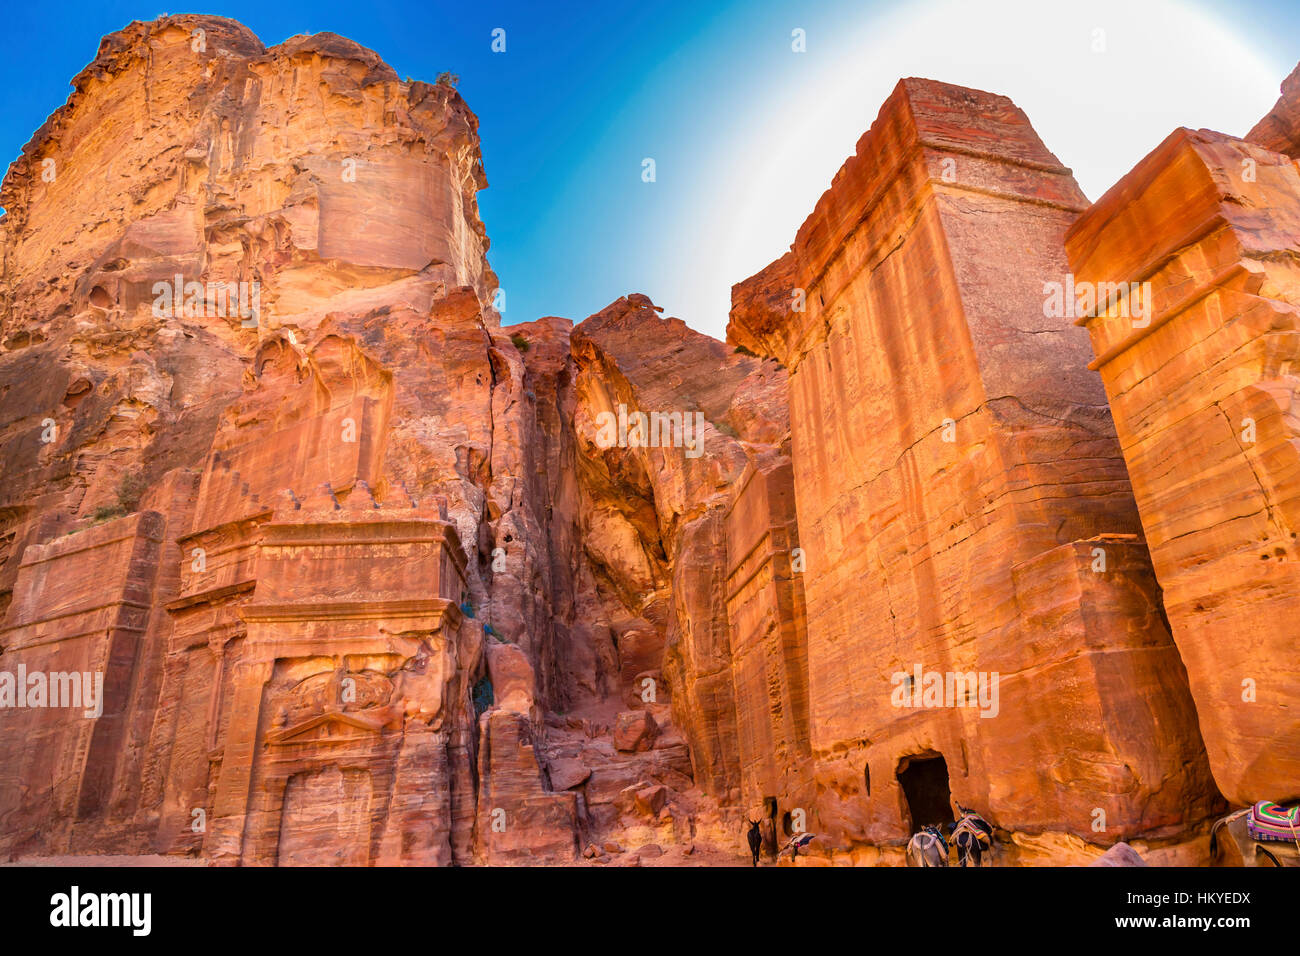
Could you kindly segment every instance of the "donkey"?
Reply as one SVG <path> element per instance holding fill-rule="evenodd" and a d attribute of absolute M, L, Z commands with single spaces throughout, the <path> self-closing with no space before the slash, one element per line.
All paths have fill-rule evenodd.
<path fill-rule="evenodd" d="M 975 812 L 959 805 L 960 818 L 953 826 L 953 840 L 957 848 L 959 862 L 962 867 L 966 867 L 969 860 L 975 868 L 980 867 L 982 853 L 986 851 L 991 852 L 993 831 L 991 826 Z"/>
<path fill-rule="evenodd" d="M 913 836 L 906 847 L 907 866 L 930 867 L 946 867 L 948 863 L 948 845 L 938 827 L 931 825 L 926 825 Z"/>
<path fill-rule="evenodd" d="M 762 822 L 750 820 L 747 836 L 748 843 L 752 854 L 753 864 L 754 868 L 758 865 L 760 852 L 763 840 L 763 836 L 760 827 Z"/>
<path fill-rule="evenodd" d="M 1252 808 L 1248 807 L 1229 814 L 1213 823 L 1210 833 L 1209 849 L 1211 861 L 1216 863 L 1219 855 L 1220 830 L 1225 829 L 1240 853 L 1243 865 L 1249 867 L 1265 866 L 1284 867 L 1300 867 L 1300 839 L 1293 844 L 1282 841 L 1261 842 L 1257 840 L 1250 834 L 1248 824 Z"/>

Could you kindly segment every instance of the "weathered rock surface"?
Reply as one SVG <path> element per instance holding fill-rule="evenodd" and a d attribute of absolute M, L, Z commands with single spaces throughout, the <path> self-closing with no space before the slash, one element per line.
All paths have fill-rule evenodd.
<path fill-rule="evenodd" d="M 375 53 L 328 33 L 268 47 L 233 20 L 177 15 L 114 33 L 0 184 L 0 858 L 183 854 L 226 864 L 474 864 L 709 865 L 745 858 L 744 818 L 760 820 L 770 855 L 801 829 L 819 836 L 792 864 L 898 863 L 910 828 L 952 796 L 998 825 L 1014 862 L 1085 861 L 1125 838 L 1158 864 L 1221 802 L 1209 769 L 1231 799 L 1294 778 L 1296 673 L 1284 655 L 1295 475 L 1290 257 L 1300 221 L 1294 169 L 1276 152 L 1203 133 L 1174 138 L 1070 233 L 1076 272 L 1127 279 L 1155 268 L 1157 319 L 1142 336 L 1091 321 L 1115 422 L 1080 328 L 1044 307 L 1044 284 L 1066 279 L 1065 234 L 1086 204 L 1074 181 L 1006 98 L 922 80 L 903 80 L 781 260 L 735 287 L 728 345 L 695 332 L 634 293 L 578 324 L 554 316 L 501 329 L 476 195 L 486 184 L 473 114 L 449 85 L 403 82 Z M 102 677 L 83 707 L 6 703 L 4 673 Z M 977 678 L 951 700 L 897 706 L 916 669 Z M 1219 406 L 1255 420 L 1258 438 L 1247 452 L 1198 417 Z M 1287 150 L 1294 76 L 1258 137 Z M 1228 183 L 1231 158 L 1259 163 L 1249 189 Z M 1234 704 L 1243 677 L 1256 679 L 1258 704 Z M 979 675 L 997 675 L 995 698 L 979 700 Z"/>
<path fill-rule="evenodd" d="M 614 745 L 616 750 L 627 752 L 638 752 L 648 750 L 653 746 L 654 740 L 658 733 L 658 727 L 652 715 L 647 711 L 622 712 L 617 716 L 614 732 Z"/>
<path fill-rule="evenodd" d="M 583 541 L 601 592 L 617 600 L 607 603 L 619 617 L 608 622 L 622 658 L 635 661 L 620 674 L 634 680 L 649 662 L 661 660 L 671 699 L 673 718 L 689 745 L 697 782 L 709 793 L 733 803 L 739 797 L 735 706 L 725 599 L 726 555 L 725 513 L 736 483 L 751 461 L 777 457 L 786 434 L 785 373 L 773 363 L 741 355 L 674 319 L 661 319 L 648 297 L 634 294 L 576 326 L 573 337 L 579 482 L 584 496 Z M 636 415 L 674 415 L 691 429 L 689 437 L 646 434 L 640 442 L 633 431 L 606 447 L 599 425 Z"/>
<path fill-rule="evenodd" d="M 1281 88 L 1281 96 L 1273 108 L 1246 136 L 1246 140 L 1270 150 L 1287 154 L 1293 158 L 1300 158 L 1300 64 L 1283 82 Z"/>
<path fill-rule="evenodd" d="M 1078 220 L 1066 241 L 1079 282 L 1137 283 L 1146 305 L 1139 317 L 1122 301 L 1111 301 L 1083 316 L 1108 393 L 1174 637 L 1185 662 L 1214 776 L 1225 797 L 1237 804 L 1300 798 L 1300 672 L 1293 622 L 1300 611 L 1300 404 L 1297 372 L 1300 312 L 1295 256 L 1300 235 L 1300 175 L 1289 157 L 1222 134 L 1177 130 Z"/>
<path fill-rule="evenodd" d="M 942 756 L 953 799 L 979 809 L 998 827 L 1092 835 L 1095 807 L 1103 810 L 1107 835 L 1175 831 L 1205 816 L 1216 802 L 1184 673 L 1164 623 L 1122 459 L 1099 379 L 1087 370 L 1087 344 L 1066 319 L 1045 314 L 1043 283 L 1065 277 L 1064 232 L 1086 203 L 1070 175 L 1038 139 L 1022 113 L 1003 97 L 921 80 L 903 80 L 800 231 L 789 255 L 737 288 L 729 340 L 789 366 L 791 453 L 806 615 L 807 717 L 817 793 L 765 793 L 772 818 L 803 812 L 807 828 L 840 843 L 903 841 L 915 824 L 902 782 L 912 763 Z M 898 707 L 917 671 L 927 672 L 998 676 L 998 702 L 938 698 L 928 707 Z M 785 720 L 798 719 L 802 691 L 770 693 Z M 790 636 L 786 653 L 798 674 L 799 638 Z"/>
<path fill-rule="evenodd" d="M 574 858 L 578 827 L 574 797 L 549 793 L 533 748 L 555 669 L 542 620 L 566 620 L 552 605 L 551 495 L 539 464 L 545 415 L 527 397 L 525 363 L 486 304 L 494 287 L 474 193 L 485 184 L 472 115 L 451 87 L 402 82 L 375 54 L 334 35 L 298 37 L 269 50 L 238 23 L 182 15 L 113 34 L 3 182 L 0 430 L 4 471 L 0 591 L 9 610 L 0 639 L 6 665 L 104 672 L 104 717 L 89 722 L 72 710 L 5 711 L 0 853 L 171 852 L 241 863 L 433 863 Z M 260 310 L 232 311 L 213 292 L 219 282 L 257 284 Z M 156 285 L 177 279 L 184 293 L 174 308 L 158 308 Z M 492 810 L 504 811 L 508 838 L 496 837 Z"/>
<path fill-rule="evenodd" d="M 766 819 L 768 843 L 776 844 L 773 800 L 780 793 L 789 806 L 807 806 L 812 802 L 806 612 L 803 586 L 804 558 L 799 546 L 792 467 L 788 457 L 780 456 L 761 468 L 750 465 L 742 476 L 726 519 L 728 572 L 726 586 L 738 728 L 737 747 L 741 770 L 743 801 L 753 819 Z"/>
<path fill-rule="evenodd" d="M 646 525 L 655 586 L 631 589 L 603 563 L 621 566 L 617 485 L 593 492 L 574 425 L 581 399 L 569 321 L 548 318 L 500 332 L 475 193 L 485 184 L 473 116 L 450 86 L 401 82 L 375 54 L 336 36 L 297 37 L 271 50 L 231 20 L 184 16 L 131 26 L 107 39 L 70 99 L 28 146 L 3 184 L 0 424 L 5 480 L 0 515 L 0 607 L 9 609 L 0 638 L 6 664 L 105 675 L 101 718 L 69 711 L 5 709 L 0 848 L 5 855 L 112 851 L 185 853 L 240 864 L 568 862 L 585 834 L 619 827 L 618 793 L 629 786 L 664 788 L 640 835 L 663 844 L 693 837 L 693 760 L 670 718 L 663 650 L 692 609 L 669 598 L 680 543 L 663 548 L 657 516 Z M 775 401 L 780 392 L 746 359 L 672 321 L 681 341 L 664 340 L 657 368 L 680 361 L 683 344 L 711 343 L 696 373 L 714 411 L 761 439 L 776 431 L 750 395 Z M 664 465 L 664 522 L 676 534 L 671 509 L 695 519 L 696 488 L 676 465 Z M 629 755 L 614 750 L 612 708 L 632 700 L 647 727 Z M 632 321 L 609 335 L 632 361 L 645 330 Z M 256 311 L 226 301 L 227 291 L 257 284 Z M 717 481 L 713 447 L 691 481 Z M 176 302 L 159 309 L 158 292 L 180 282 Z M 730 689 L 724 658 L 706 679 Z M 728 439 L 722 452 L 743 468 L 739 443 Z M 661 322 L 646 299 L 631 311 Z M 555 713 L 590 713 L 571 727 Z"/>

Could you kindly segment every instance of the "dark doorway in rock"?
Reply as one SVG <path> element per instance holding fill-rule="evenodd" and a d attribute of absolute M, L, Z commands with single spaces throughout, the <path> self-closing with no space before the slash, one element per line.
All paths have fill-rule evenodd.
<path fill-rule="evenodd" d="M 934 753 L 923 753 L 902 758 L 898 766 L 897 776 L 903 792 L 909 819 L 910 832 L 916 832 L 926 825 L 947 825 L 954 821 L 951 805 L 948 770 L 945 760 L 942 755 Z"/>

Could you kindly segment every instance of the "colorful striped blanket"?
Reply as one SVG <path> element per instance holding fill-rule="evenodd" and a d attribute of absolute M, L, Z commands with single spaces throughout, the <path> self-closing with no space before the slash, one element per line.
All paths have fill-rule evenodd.
<path fill-rule="evenodd" d="M 977 842 L 986 848 L 991 846 L 992 828 L 985 820 L 973 812 L 967 811 L 954 826 L 953 831 L 954 842 L 958 834 L 965 832 L 971 833 Z"/>
<path fill-rule="evenodd" d="M 1261 801 L 1252 807 L 1248 821 L 1248 831 L 1253 840 L 1269 842 L 1284 841 L 1300 841 L 1300 806 L 1289 808 L 1267 801 Z"/>

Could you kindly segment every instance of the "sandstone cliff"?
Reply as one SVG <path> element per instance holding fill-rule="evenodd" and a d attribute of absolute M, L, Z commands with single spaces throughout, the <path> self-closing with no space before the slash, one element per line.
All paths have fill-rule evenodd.
<path fill-rule="evenodd" d="M 1077 836 L 1175 833 L 1208 814 L 1216 799 L 1183 669 L 1165 623 L 1101 381 L 1086 368 L 1085 343 L 1066 319 L 1044 314 L 1042 285 L 1067 273 L 1063 234 L 1086 203 L 1069 173 L 1043 146 L 1021 112 L 1003 97 L 920 80 L 903 80 L 798 234 L 789 255 L 736 288 L 729 339 L 789 366 L 794 502 L 806 563 L 807 685 L 817 829 L 849 842 L 887 843 L 917 811 L 904 783 L 909 766 L 940 762 L 953 798 L 1008 830 Z M 890 677 L 930 672 L 1000 675 L 998 705 L 899 709 Z M 798 796 L 770 793 L 782 807 Z"/>
<path fill-rule="evenodd" d="M 475 795 L 479 736 L 529 737 L 540 709 L 514 697 L 480 731 L 472 686 L 512 666 L 499 641 L 531 666 L 539 660 L 527 621 L 552 617 L 537 417 L 525 394 L 523 362 L 489 306 L 494 280 L 474 194 L 485 184 L 473 116 L 451 87 L 403 82 L 373 53 L 334 35 L 296 38 L 269 50 L 237 23 L 208 17 L 172 17 L 109 36 L 69 99 L 27 147 L 4 182 L 4 531 L 5 657 L 37 667 L 107 672 L 103 717 L 93 723 L 16 710 L 0 795 L 7 852 L 188 850 L 240 861 L 467 861 L 483 854 Z M 515 747 L 533 763 L 518 800 L 542 805 L 575 847 L 573 796 L 549 795 L 531 749 Z M 213 292 L 252 287 L 258 307 L 234 309 Z M 176 301 L 159 310 L 158 287 L 176 282 Z M 500 574 L 487 571 L 501 541 Z M 97 575 L 102 561 L 121 578 Z"/>
<path fill-rule="evenodd" d="M 1078 320 L 1091 332 L 1095 361 L 1107 387 L 1175 640 L 1187 668 L 1215 778 L 1225 796 L 1239 804 L 1300 798 L 1300 722 L 1294 714 L 1300 683 L 1293 618 L 1300 601 L 1297 542 L 1300 527 L 1300 383 L 1296 373 L 1300 335 L 1295 254 L 1300 229 L 1300 178 L 1291 157 L 1223 134 L 1182 129 L 1172 134 L 1074 224 L 1067 241 L 1073 267 L 1082 279 L 1136 288 L 1148 301 L 1139 319 L 1120 297 L 1102 302 Z"/>
<path fill-rule="evenodd" d="M 578 324 L 554 316 L 502 329 L 476 195 L 486 184 L 473 114 L 451 86 L 403 81 L 374 53 L 329 33 L 267 47 L 237 22 L 177 15 L 113 33 L 0 186 L 0 673 L 99 675 L 99 710 L 0 703 L 0 858 L 90 853 L 187 854 L 223 864 L 737 863 L 746 819 L 759 823 L 768 856 L 802 832 L 817 838 L 794 862 L 898 863 L 909 832 L 966 804 L 995 824 L 1008 862 L 1083 862 L 1124 840 L 1159 862 L 1199 861 L 1205 822 L 1224 802 L 1294 796 L 1296 671 L 1287 654 L 1296 447 L 1290 343 L 1296 171 L 1290 160 L 1295 81 L 1248 142 L 1180 131 L 1093 207 L 1007 98 L 924 80 L 902 80 L 781 259 L 735 288 L 727 344 L 697 333 L 633 293 Z M 1149 327 L 1047 301 L 1076 282 L 1153 282 Z M 929 674 L 974 681 L 931 700 Z M 1258 176 L 1237 187 L 1226 171 L 1252 159 Z M 1257 428 L 1248 447 L 1232 435 L 1243 416 Z M 1250 708 L 1235 701 L 1245 678 L 1258 696 Z"/>

